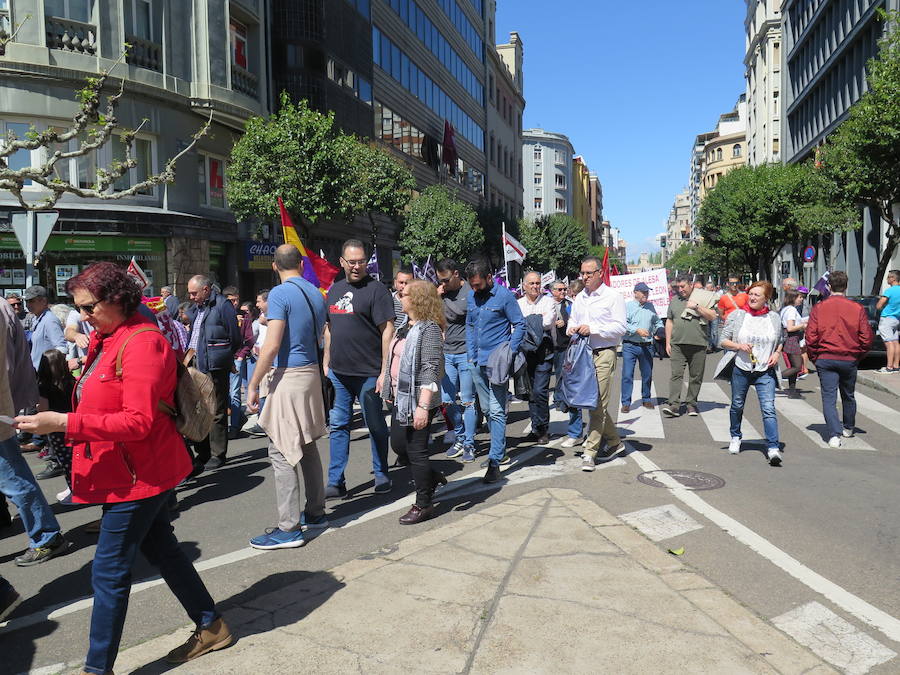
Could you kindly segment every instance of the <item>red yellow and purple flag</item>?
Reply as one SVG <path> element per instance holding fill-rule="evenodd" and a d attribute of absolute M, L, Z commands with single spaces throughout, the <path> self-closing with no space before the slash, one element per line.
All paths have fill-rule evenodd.
<path fill-rule="evenodd" d="M 281 217 L 284 239 L 285 243 L 292 244 L 298 248 L 303 259 L 303 278 L 324 292 L 328 290 L 338 272 L 337 268 L 311 250 L 306 249 L 301 241 L 291 218 L 284 205 L 282 199 L 278 196 L 278 201 Z"/>

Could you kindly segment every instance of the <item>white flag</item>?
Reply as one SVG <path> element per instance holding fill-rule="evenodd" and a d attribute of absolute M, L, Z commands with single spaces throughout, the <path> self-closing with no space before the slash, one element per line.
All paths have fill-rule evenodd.
<path fill-rule="evenodd" d="M 133 256 L 127 268 L 127 274 L 135 279 L 142 291 L 150 285 L 149 279 L 136 260 Z"/>
<path fill-rule="evenodd" d="M 545 287 L 553 282 L 557 279 L 555 271 L 551 271 L 541 275 L 541 288 Z"/>
<path fill-rule="evenodd" d="M 503 242 L 504 246 L 504 255 L 507 262 L 515 261 L 519 262 L 523 262 L 527 253 L 527 249 L 518 241 L 508 233 L 504 233 L 504 238 Z"/>

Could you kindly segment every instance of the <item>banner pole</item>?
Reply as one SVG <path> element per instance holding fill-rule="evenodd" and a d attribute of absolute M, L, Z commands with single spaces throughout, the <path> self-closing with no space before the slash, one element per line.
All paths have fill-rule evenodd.
<path fill-rule="evenodd" d="M 506 279 L 507 287 L 512 282 L 509 275 L 507 254 L 506 249 L 507 244 L 506 241 L 505 225 L 505 221 L 502 221 L 502 246 L 504 261 L 504 272 Z"/>

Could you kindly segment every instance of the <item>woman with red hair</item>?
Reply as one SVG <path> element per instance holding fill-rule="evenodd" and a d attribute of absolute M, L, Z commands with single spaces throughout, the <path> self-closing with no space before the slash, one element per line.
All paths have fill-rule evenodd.
<path fill-rule="evenodd" d="M 66 444 L 72 446 L 72 502 L 103 504 L 103 513 L 92 570 L 94 597 L 89 646 L 84 672 L 101 675 L 112 671 L 119 647 L 131 585 L 131 570 L 139 549 L 158 570 L 197 627 L 186 643 L 170 652 L 166 659 L 176 664 L 229 645 L 233 637 L 191 562 L 180 548 L 171 525 L 167 503 L 175 487 L 191 472 L 192 464 L 176 425 L 162 403 L 173 407 L 178 365 L 172 348 L 156 326 L 138 312 L 142 294 L 135 282 L 116 264 L 105 262 L 92 265 L 66 283 L 81 318 L 93 327 L 83 373 L 75 387 L 72 413 L 45 412 L 16 418 L 17 428 L 37 434 L 65 433 Z"/>

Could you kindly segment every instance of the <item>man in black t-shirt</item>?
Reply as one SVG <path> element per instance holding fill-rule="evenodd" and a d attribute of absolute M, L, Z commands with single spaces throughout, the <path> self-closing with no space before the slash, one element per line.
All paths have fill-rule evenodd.
<path fill-rule="evenodd" d="M 343 497 L 346 493 L 345 471 L 349 457 L 349 435 L 354 400 L 359 400 L 365 423 L 369 430 L 375 479 L 375 493 L 385 493 L 391 490 L 387 459 L 389 432 L 383 416 L 381 399 L 382 371 L 394 332 L 395 315 L 393 298 L 385 286 L 368 275 L 366 268 L 368 257 L 362 242 L 350 239 L 343 244 L 340 262 L 346 277 L 334 283 L 328 293 L 326 301 L 328 315 L 325 332 L 324 368 L 335 389 L 335 401 L 330 413 L 330 461 L 325 498 Z"/>

